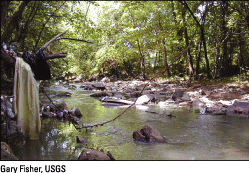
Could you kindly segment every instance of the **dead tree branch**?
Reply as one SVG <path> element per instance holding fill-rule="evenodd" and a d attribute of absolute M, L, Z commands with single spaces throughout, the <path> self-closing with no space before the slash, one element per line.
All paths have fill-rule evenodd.
<path fill-rule="evenodd" d="M 64 38 L 58 38 L 60 39 L 64 39 L 71 40 L 84 42 L 88 43 L 93 44 L 93 42 L 85 40 L 72 38 L 66 38 L 62 37 Z"/>
<path fill-rule="evenodd" d="M 61 35 L 65 34 L 68 30 L 65 31 L 57 35 L 49 41 L 42 46 L 41 49 L 43 49 L 43 50 L 47 47 L 54 41 L 58 39 Z"/>

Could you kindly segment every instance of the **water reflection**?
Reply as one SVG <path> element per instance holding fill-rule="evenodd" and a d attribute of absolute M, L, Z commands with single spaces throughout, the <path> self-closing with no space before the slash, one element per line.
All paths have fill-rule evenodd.
<path fill-rule="evenodd" d="M 56 119 L 44 119 L 42 122 L 42 132 L 38 141 L 25 141 L 24 145 L 17 155 L 22 159 L 27 160 L 77 160 L 78 156 L 84 148 L 103 149 L 106 153 L 109 149 L 117 160 L 204 160 L 245 159 L 249 160 L 249 120 L 243 118 L 222 116 L 200 115 L 195 110 L 191 110 L 184 108 L 167 107 L 161 108 L 158 106 L 143 106 L 141 107 L 133 107 L 115 121 L 102 126 L 93 128 L 88 130 L 84 129 L 76 130 L 73 125 L 68 122 L 61 122 Z M 96 99 L 90 97 L 89 94 L 83 91 L 72 91 L 72 97 L 61 99 L 68 103 L 68 108 L 78 107 L 83 114 L 81 121 L 87 124 L 92 124 L 108 120 L 113 118 L 126 108 L 105 107 Z M 133 131 L 141 129 L 146 124 L 150 124 L 158 130 L 163 136 L 167 137 L 170 143 L 146 143 L 134 141 L 132 138 Z M 89 143 L 83 144 L 76 144 L 76 136 L 80 136 Z M 175 118 L 171 118 L 165 115 L 174 111 Z M 157 112 L 161 114 L 154 114 L 144 111 L 148 110 Z"/>

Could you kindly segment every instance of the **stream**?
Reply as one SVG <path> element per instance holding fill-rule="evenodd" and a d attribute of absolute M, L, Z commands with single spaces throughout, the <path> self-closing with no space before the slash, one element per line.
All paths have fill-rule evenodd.
<path fill-rule="evenodd" d="M 200 115 L 198 110 L 179 107 L 159 107 L 159 105 L 152 105 L 148 106 L 137 106 L 133 107 L 116 120 L 105 125 L 86 130 L 86 129 L 77 130 L 71 122 L 62 122 L 55 118 L 42 119 L 42 130 L 38 141 L 22 141 L 21 147 L 14 146 L 16 145 L 11 143 L 14 154 L 21 160 L 76 160 L 84 148 L 93 148 L 98 150 L 103 149 L 105 153 L 110 150 L 116 160 L 249 160 L 249 118 L 234 117 L 221 115 L 217 116 L 209 115 Z M 94 98 L 90 97 L 91 92 L 80 90 L 69 91 L 73 96 L 61 98 L 57 97 L 52 97 L 53 100 L 66 102 L 70 111 L 74 106 L 80 109 L 83 116 L 80 121 L 87 124 L 93 124 L 109 120 L 121 113 L 127 107 L 111 107 L 103 106 L 100 101 Z M 146 124 L 150 124 L 160 132 L 162 136 L 166 137 L 171 143 L 147 143 L 134 141 L 132 137 L 133 132 L 142 128 Z M 80 144 L 76 142 L 77 135 L 85 139 L 89 143 Z M 52 88 L 47 92 L 63 91 L 63 88 Z M 168 114 L 172 111 L 176 118 L 171 118 L 163 114 Z M 161 114 L 155 114 L 144 112 L 149 110 L 157 112 Z M 40 96 L 44 98 L 41 92 Z"/>

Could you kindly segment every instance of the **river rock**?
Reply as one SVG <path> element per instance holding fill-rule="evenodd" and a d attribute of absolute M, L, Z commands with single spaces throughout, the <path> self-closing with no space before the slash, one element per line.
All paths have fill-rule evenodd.
<path fill-rule="evenodd" d="M 70 113 L 79 118 L 81 118 L 83 116 L 79 108 L 74 107 L 73 109 L 69 111 Z"/>
<path fill-rule="evenodd" d="M 148 104 L 150 100 L 151 101 L 154 97 L 148 94 L 146 95 L 141 96 L 137 99 L 136 104 L 139 105 Z"/>
<path fill-rule="evenodd" d="M 74 123 L 78 125 L 83 126 L 83 125 L 79 118 L 70 114 L 68 114 L 68 119 Z"/>
<path fill-rule="evenodd" d="M 93 90 L 94 88 L 92 85 L 88 84 L 84 85 L 81 85 L 79 88 L 89 91 L 89 90 Z"/>
<path fill-rule="evenodd" d="M 81 153 L 79 157 L 78 156 L 78 160 L 88 160 L 90 161 L 97 160 L 101 161 L 99 160 L 110 160 L 112 159 L 103 152 L 91 149 L 84 149 Z"/>
<path fill-rule="evenodd" d="M 139 141 L 145 142 L 146 141 L 145 136 L 142 135 L 141 132 L 137 130 L 138 131 L 134 131 L 133 134 L 133 139 Z"/>
<path fill-rule="evenodd" d="M 162 101 L 158 102 L 159 107 L 168 107 L 166 106 L 172 105 L 176 103 L 173 99 L 169 99 L 165 101 Z"/>
<path fill-rule="evenodd" d="M 51 118 L 52 116 L 52 112 L 47 111 L 43 111 L 42 113 L 42 117 L 45 118 Z"/>
<path fill-rule="evenodd" d="M 135 140 L 139 140 L 144 141 L 144 139 L 148 142 L 166 142 L 166 141 L 161 135 L 159 131 L 158 131 L 149 124 L 147 124 L 139 131 L 141 132 L 137 131 L 134 131 L 133 136 L 133 137 Z"/>
<path fill-rule="evenodd" d="M 110 159 L 111 160 L 116 160 L 113 156 L 111 152 L 109 151 L 108 150 L 107 155 Z"/>
<path fill-rule="evenodd" d="M 62 102 L 62 103 L 56 105 L 55 110 L 56 111 L 60 111 L 67 110 L 67 103 L 66 102 Z"/>
<path fill-rule="evenodd" d="M 8 136 L 9 140 L 11 138 L 15 138 L 15 136 L 23 136 L 22 131 L 21 133 L 21 129 L 20 127 L 14 119 L 9 119 L 6 124 L 6 117 L 7 115 L 3 112 L 1 110 L 1 122 L 2 120 L 1 127 L 1 136 L 2 140 L 6 139 Z"/>
<path fill-rule="evenodd" d="M 127 99 L 123 96 L 124 95 L 119 92 L 114 92 L 112 93 L 114 97 L 121 99 Z"/>
<path fill-rule="evenodd" d="M 180 102 L 179 105 L 180 106 L 184 107 L 192 105 L 191 104 L 191 102 L 189 101 L 182 101 L 184 102 Z"/>
<path fill-rule="evenodd" d="M 77 136 L 76 139 L 77 143 L 88 144 L 89 144 L 91 143 L 87 141 L 82 138 L 83 137 Z"/>
<path fill-rule="evenodd" d="M 184 93 L 184 90 L 180 89 L 175 89 L 175 90 L 172 96 L 172 99 L 175 100 L 178 98 L 182 97 Z"/>
<path fill-rule="evenodd" d="M 226 110 L 226 115 L 235 116 L 245 117 L 249 118 L 249 107 L 245 106 L 240 106 L 230 105 L 232 106 L 228 106 Z"/>
<path fill-rule="evenodd" d="M 184 101 L 191 101 L 191 99 L 189 95 L 189 93 L 188 95 L 187 93 L 183 95 L 181 99 Z"/>
<path fill-rule="evenodd" d="M 104 92 L 99 92 L 91 94 L 90 96 L 93 97 L 101 97 L 110 96 L 110 94 L 107 94 L 109 93 L 102 91 Z"/>
<path fill-rule="evenodd" d="M 206 95 L 206 94 L 201 88 L 199 91 L 200 96 L 201 95 Z"/>
<path fill-rule="evenodd" d="M 164 138 L 161 135 L 159 131 L 158 131 L 149 124 L 146 125 L 142 128 L 140 132 L 141 132 L 141 134 L 145 136 L 146 140 L 150 142 L 166 142 Z"/>
<path fill-rule="evenodd" d="M 142 96 L 141 93 L 141 91 L 134 91 L 129 94 L 130 96 L 130 97 L 134 98 L 138 98 L 138 97 Z"/>
<path fill-rule="evenodd" d="M 105 89 L 105 85 L 102 83 L 99 82 L 92 84 L 93 87 L 100 90 L 104 90 Z"/>
<path fill-rule="evenodd" d="M 193 107 L 200 108 L 204 108 L 205 107 L 205 103 L 202 102 L 202 101 L 195 99 L 197 100 L 193 100 L 192 105 Z"/>
<path fill-rule="evenodd" d="M 249 107 L 249 102 L 248 102 L 241 100 L 243 101 L 239 100 L 234 100 L 233 103 L 234 106 L 243 107 Z"/>
<path fill-rule="evenodd" d="M 1 142 L 1 160 L 19 160 L 12 152 L 11 147 L 10 149 L 9 145 L 4 142 Z"/>
<path fill-rule="evenodd" d="M 103 77 L 105 78 L 101 79 L 101 82 L 110 82 L 110 79 L 107 77 Z"/>
<path fill-rule="evenodd" d="M 71 97 L 72 94 L 69 92 L 62 92 L 64 93 L 60 93 L 55 96 L 59 97 Z"/>

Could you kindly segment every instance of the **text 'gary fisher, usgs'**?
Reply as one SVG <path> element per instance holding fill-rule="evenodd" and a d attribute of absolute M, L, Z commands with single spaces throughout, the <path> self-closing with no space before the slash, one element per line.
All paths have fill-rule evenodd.
<path fill-rule="evenodd" d="M 1 165 L 1 173 L 62 173 L 66 172 L 66 165 L 46 165 L 43 167 L 37 167 L 29 165 L 30 166 L 22 165 L 18 166 L 20 167 L 11 167 L 3 165 Z"/>

